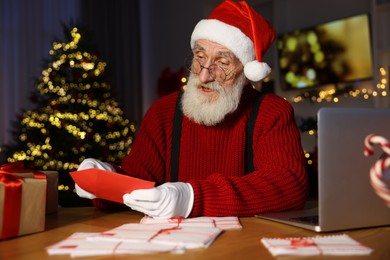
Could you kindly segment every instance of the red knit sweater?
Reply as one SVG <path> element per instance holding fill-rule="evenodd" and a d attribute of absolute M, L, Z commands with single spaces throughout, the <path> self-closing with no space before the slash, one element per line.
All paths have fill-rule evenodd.
<path fill-rule="evenodd" d="M 193 188 L 195 197 L 194 204 L 190 217 L 203 216 L 250 216 L 263 212 L 278 211 L 302 208 L 305 202 L 308 185 L 303 152 L 292 106 L 282 98 L 272 94 L 266 95 L 260 107 L 254 130 L 253 142 L 254 162 L 255 172 L 244 174 L 245 160 L 245 131 L 248 118 L 251 111 L 255 93 L 249 86 L 245 91 L 238 110 L 233 114 L 228 115 L 225 121 L 213 127 L 196 124 L 184 116 L 182 123 L 178 181 L 190 183 Z M 155 181 L 157 185 L 170 181 L 170 166 L 174 112 L 178 91 L 160 99 L 149 109 L 144 118 L 130 153 L 123 161 L 122 168 L 126 174 L 140 178 Z"/>

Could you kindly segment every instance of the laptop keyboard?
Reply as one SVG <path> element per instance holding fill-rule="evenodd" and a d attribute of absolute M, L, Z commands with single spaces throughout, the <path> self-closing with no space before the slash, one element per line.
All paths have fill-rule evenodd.
<path fill-rule="evenodd" d="M 319 217 L 318 215 L 314 215 L 312 216 L 308 216 L 300 217 L 290 218 L 290 220 L 299 222 L 304 223 L 308 223 L 314 225 L 318 225 L 319 223 Z"/>

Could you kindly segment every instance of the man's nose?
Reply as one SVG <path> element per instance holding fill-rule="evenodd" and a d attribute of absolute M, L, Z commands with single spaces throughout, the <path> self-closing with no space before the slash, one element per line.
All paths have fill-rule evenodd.
<path fill-rule="evenodd" d="M 201 70 L 199 74 L 199 81 L 203 83 L 206 83 L 211 82 L 215 80 L 211 73 L 209 69 L 205 67 L 201 67 Z"/>

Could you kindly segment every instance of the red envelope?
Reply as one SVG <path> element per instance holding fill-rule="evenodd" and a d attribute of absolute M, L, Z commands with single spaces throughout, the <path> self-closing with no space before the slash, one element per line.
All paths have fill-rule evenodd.
<path fill-rule="evenodd" d="M 78 171 L 70 172 L 70 174 L 74 181 L 83 189 L 93 194 L 97 197 L 103 199 L 120 203 L 123 203 L 123 195 L 137 189 L 144 189 L 153 188 L 155 184 L 154 182 L 144 180 L 113 172 L 103 170 L 95 168 L 91 168 Z"/>

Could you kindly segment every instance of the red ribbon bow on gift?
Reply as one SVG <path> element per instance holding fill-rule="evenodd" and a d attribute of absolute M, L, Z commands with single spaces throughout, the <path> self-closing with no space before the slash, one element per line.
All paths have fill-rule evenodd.
<path fill-rule="evenodd" d="M 4 185 L 4 195 L 3 216 L 2 231 L 0 235 L 1 239 L 17 236 L 19 232 L 22 198 L 22 193 L 23 177 L 13 174 L 16 173 L 20 173 L 33 172 L 34 178 L 39 179 L 45 179 L 46 177 L 44 173 L 34 171 L 26 169 L 24 169 L 24 163 L 20 161 L 17 162 L 4 164 L 0 166 L 0 180 Z"/>

